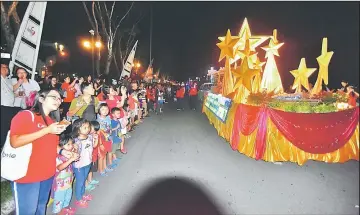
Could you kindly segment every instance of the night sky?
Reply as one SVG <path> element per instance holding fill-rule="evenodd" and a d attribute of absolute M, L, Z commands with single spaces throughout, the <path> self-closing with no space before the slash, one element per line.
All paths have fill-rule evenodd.
<path fill-rule="evenodd" d="M 280 58 L 276 58 L 277 63 L 285 88 L 292 84 L 293 78 L 289 71 L 297 68 L 302 57 L 306 58 L 307 66 L 318 68 L 316 57 L 320 55 L 322 38 L 328 37 L 328 51 L 335 51 L 329 69 L 329 77 L 330 87 L 338 87 L 342 79 L 348 80 L 352 85 L 359 86 L 359 2 L 135 2 L 134 17 L 141 12 L 143 18 L 139 24 L 140 33 L 137 37 L 139 44 L 136 58 L 141 58 L 142 64 L 145 68 L 149 62 L 150 6 L 153 10 L 153 45 L 154 71 L 161 67 L 161 72 L 167 73 L 177 79 L 184 79 L 190 76 L 205 75 L 210 66 L 214 66 L 217 70 L 224 62 L 217 63 L 220 52 L 216 45 L 218 36 L 223 36 L 229 28 L 233 35 L 237 34 L 245 17 L 247 17 L 253 35 L 271 35 L 274 28 L 278 29 L 278 40 L 286 44 L 279 50 Z M 45 20 L 42 40 L 63 42 L 70 50 L 70 56 L 67 69 L 71 73 L 89 74 L 91 70 L 91 55 L 80 48 L 78 42 L 81 38 L 89 37 L 90 26 L 81 2 L 49 2 Z M 26 8 L 26 3 L 21 2 L 18 11 L 21 18 Z M 117 2 L 120 11 L 122 4 L 129 5 L 129 2 Z M 264 52 L 260 48 L 258 51 L 263 61 Z M 44 48 L 39 51 L 42 57 L 46 52 Z M 313 83 L 317 75 L 317 71 L 312 77 Z M 262 46 L 268 45 L 267 40 Z"/>

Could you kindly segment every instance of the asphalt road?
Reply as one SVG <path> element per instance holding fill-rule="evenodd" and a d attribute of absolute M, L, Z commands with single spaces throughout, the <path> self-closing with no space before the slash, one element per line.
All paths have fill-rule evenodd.
<path fill-rule="evenodd" d="M 293 163 L 283 163 L 279 165 L 251 159 L 237 152 L 232 151 L 228 143 L 217 135 L 216 131 L 208 122 L 206 116 L 197 111 L 186 110 L 182 112 L 175 111 L 171 104 L 167 104 L 163 115 L 158 116 L 154 114 L 148 118 L 132 133 L 132 137 L 126 143 L 128 154 L 122 157 L 120 164 L 114 172 L 110 173 L 108 177 L 102 178 L 95 176 L 100 182 L 99 186 L 91 192 L 94 198 L 87 209 L 78 209 L 77 214 L 125 214 L 130 205 L 137 199 L 143 189 L 162 178 L 185 178 L 201 187 L 210 197 L 212 202 L 225 214 L 359 214 L 359 182 L 359 162 L 353 161 L 342 164 L 331 164 L 309 161 L 303 167 Z"/>

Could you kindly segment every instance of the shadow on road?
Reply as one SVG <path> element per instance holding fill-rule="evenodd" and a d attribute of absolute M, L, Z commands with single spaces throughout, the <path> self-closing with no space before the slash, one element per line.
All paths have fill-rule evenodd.
<path fill-rule="evenodd" d="M 219 215 L 223 214 L 212 202 L 208 195 L 199 187 L 185 179 L 179 179 L 170 178 L 157 181 L 145 189 L 145 191 L 137 197 L 137 198 L 125 214 L 128 215 L 164 215 L 186 215 Z"/>

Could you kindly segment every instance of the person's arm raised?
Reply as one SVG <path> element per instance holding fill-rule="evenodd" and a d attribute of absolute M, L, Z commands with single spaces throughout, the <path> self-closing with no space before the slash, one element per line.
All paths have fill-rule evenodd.
<path fill-rule="evenodd" d="M 70 85 L 69 88 L 71 88 L 75 86 L 77 80 L 78 80 L 77 76 Z"/>

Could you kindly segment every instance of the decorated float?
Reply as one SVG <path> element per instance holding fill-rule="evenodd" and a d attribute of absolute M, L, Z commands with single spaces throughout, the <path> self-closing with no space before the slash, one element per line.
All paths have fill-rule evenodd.
<path fill-rule="evenodd" d="M 231 148 L 249 157 L 270 162 L 278 162 L 289 161 L 302 165 L 308 160 L 313 160 L 331 163 L 345 162 L 352 159 L 359 160 L 359 106 L 352 107 L 347 104 L 348 94 L 341 92 L 324 91 L 323 86 L 328 86 L 328 69 L 333 53 L 327 51 L 327 38 L 323 38 L 321 54 L 317 59 L 319 67 L 317 80 L 313 88 L 309 83 L 308 78 L 315 72 L 317 68 L 307 68 L 305 58 L 300 59 L 299 68 L 289 72 L 295 77 L 292 88 L 296 92 L 289 94 L 284 92 L 279 72 L 276 63 L 275 56 L 279 57 L 278 49 L 285 44 L 278 41 L 276 28 L 271 36 L 252 36 L 246 17 L 238 35 L 233 37 L 229 29 L 225 37 L 219 37 L 220 43 L 216 44 L 221 50 L 219 61 L 225 60 L 225 65 L 221 72 L 222 77 L 218 79 L 215 90 L 208 94 L 203 104 L 203 111 L 220 135 L 230 143 Z M 265 51 L 266 62 L 261 62 L 258 55 L 261 50 Z M 269 41 L 267 46 L 259 48 L 265 41 Z"/>

